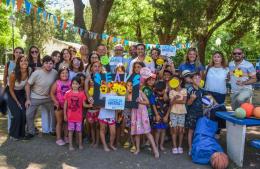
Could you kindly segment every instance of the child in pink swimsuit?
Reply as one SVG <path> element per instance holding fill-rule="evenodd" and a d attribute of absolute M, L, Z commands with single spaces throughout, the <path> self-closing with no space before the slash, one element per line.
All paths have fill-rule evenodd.
<path fill-rule="evenodd" d="M 64 137 L 65 143 L 61 137 L 62 133 L 63 123 L 63 116 L 64 98 L 65 93 L 69 90 L 70 90 L 70 86 L 71 82 L 68 77 L 69 73 L 67 68 L 62 68 L 64 69 L 60 69 L 58 73 L 58 80 L 52 85 L 51 92 L 51 99 L 53 100 L 55 108 L 56 124 L 56 144 L 61 146 L 68 142 L 67 131 L 65 128 L 64 133 L 65 139 Z"/>

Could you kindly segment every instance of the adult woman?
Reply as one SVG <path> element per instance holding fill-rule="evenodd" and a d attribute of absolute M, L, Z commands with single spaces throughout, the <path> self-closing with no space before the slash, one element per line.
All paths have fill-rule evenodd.
<path fill-rule="evenodd" d="M 80 51 L 81 58 L 83 62 L 85 68 L 87 66 L 89 62 L 88 63 L 89 59 L 88 60 L 89 51 L 88 46 L 84 45 L 83 44 L 80 48 L 79 53 Z"/>
<path fill-rule="evenodd" d="M 29 67 L 33 70 L 31 71 L 35 71 L 38 68 L 42 67 L 40 55 L 40 53 L 39 49 L 35 46 L 31 46 L 29 50 L 28 58 L 29 62 Z"/>
<path fill-rule="evenodd" d="M 191 72 L 199 72 L 201 77 L 203 77 L 203 74 L 204 68 L 200 62 L 198 54 L 196 49 L 194 48 L 189 48 L 186 57 L 186 61 L 180 65 L 178 69 L 179 69 L 180 74 L 185 70 L 189 70 Z"/>
<path fill-rule="evenodd" d="M 4 79 L 3 77 L 4 86 L 5 88 L 9 86 L 9 78 L 15 67 L 17 59 L 18 59 L 21 54 L 24 54 L 24 52 L 23 48 L 19 47 L 16 47 L 13 52 L 13 56 L 12 60 L 8 61 L 5 66 L 4 73 Z M 7 110 L 8 116 L 8 132 L 10 128 L 11 119 L 10 115 L 11 117 L 10 111 Z"/>
<path fill-rule="evenodd" d="M 13 56 L 12 60 L 8 61 L 5 66 L 4 73 L 4 79 L 3 77 L 4 87 L 6 87 L 8 85 L 9 81 L 9 79 L 8 81 L 10 75 L 14 69 L 15 67 L 16 62 L 20 55 L 23 54 L 24 54 L 24 52 L 23 48 L 20 47 L 16 47 L 13 52 Z"/>
<path fill-rule="evenodd" d="M 17 59 L 16 66 L 13 73 L 10 76 L 9 82 L 8 99 L 8 106 L 12 115 L 11 122 L 10 132 L 9 133 L 10 137 L 16 140 L 23 138 L 25 135 L 26 112 L 25 105 L 26 98 L 25 93 L 25 85 L 27 82 L 29 75 L 28 61 L 26 57 L 22 56 Z"/>
<path fill-rule="evenodd" d="M 72 80 L 78 73 L 82 73 L 82 72 L 84 68 L 83 63 L 81 59 L 77 57 L 73 58 L 73 59 L 70 64 L 69 75 L 69 79 Z"/>
<path fill-rule="evenodd" d="M 56 51 L 53 51 L 51 55 L 52 59 L 54 62 L 54 69 L 58 71 L 59 65 L 61 58 L 61 53 L 59 51 L 55 50 Z"/>
<path fill-rule="evenodd" d="M 100 57 L 96 52 L 92 52 L 89 56 L 88 59 L 88 63 L 86 67 L 85 68 L 85 72 L 86 78 L 89 74 L 90 76 L 90 68 L 91 64 L 93 64 L 95 62 L 100 61 Z"/>
<path fill-rule="evenodd" d="M 69 68 L 71 57 L 70 51 L 68 49 L 64 48 L 63 50 L 62 48 L 61 55 L 61 62 L 59 66 L 59 69 L 64 68 L 64 67 Z"/>
<path fill-rule="evenodd" d="M 229 70 L 228 70 L 225 59 L 222 53 L 218 51 L 213 54 L 213 55 L 210 63 L 206 71 L 205 78 L 205 90 L 207 90 L 215 99 L 219 104 L 223 104 L 225 102 L 226 92 L 227 94 L 226 82 L 228 75 Z"/>

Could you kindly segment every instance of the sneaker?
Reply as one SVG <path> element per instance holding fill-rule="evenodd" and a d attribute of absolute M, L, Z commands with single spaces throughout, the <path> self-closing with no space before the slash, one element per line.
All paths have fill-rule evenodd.
<path fill-rule="evenodd" d="M 29 140 L 33 138 L 35 136 L 32 134 L 27 134 L 24 139 L 27 140 Z"/>
<path fill-rule="evenodd" d="M 62 139 L 60 139 L 56 141 L 56 144 L 60 146 L 62 146 L 66 144 Z"/>
<path fill-rule="evenodd" d="M 132 151 L 132 153 L 136 152 L 136 147 L 134 146 L 132 146 L 130 150 L 131 153 Z"/>
<path fill-rule="evenodd" d="M 69 138 L 68 137 L 64 137 L 64 140 L 67 145 L 69 142 Z"/>
<path fill-rule="evenodd" d="M 190 150 L 189 152 L 188 150 L 188 156 L 191 156 L 192 155 Z"/>
<path fill-rule="evenodd" d="M 182 147 L 178 147 L 178 152 L 179 154 L 183 154 L 183 148 Z"/>
<path fill-rule="evenodd" d="M 18 141 L 20 139 L 10 136 L 9 139 L 13 141 Z"/>
<path fill-rule="evenodd" d="M 128 141 L 124 143 L 126 144 L 123 145 L 124 148 L 129 148 L 130 147 L 130 143 Z"/>
<path fill-rule="evenodd" d="M 172 154 L 178 154 L 178 149 L 177 148 L 173 148 L 172 150 Z"/>

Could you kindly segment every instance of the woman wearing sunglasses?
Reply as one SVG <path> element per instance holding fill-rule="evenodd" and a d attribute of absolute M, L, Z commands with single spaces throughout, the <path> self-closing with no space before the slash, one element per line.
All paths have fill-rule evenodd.
<path fill-rule="evenodd" d="M 35 46 L 31 46 L 29 50 L 28 58 L 29 62 L 29 67 L 33 70 L 31 71 L 35 71 L 37 69 L 42 67 L 41 61 L 39 48 Z"/>

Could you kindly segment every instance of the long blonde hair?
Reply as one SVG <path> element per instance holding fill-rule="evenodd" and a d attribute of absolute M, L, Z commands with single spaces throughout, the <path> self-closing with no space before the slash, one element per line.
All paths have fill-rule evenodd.
<path fill-rule="evenodd" d="M 202 65 L 200 61 L 200 59 L 197 51 L 196 48 L 189 48 L 187 52 L 186 57 L 185 63 L 189 63 L 190 61 L 189 62 L 189 57 L 188 56 L 189 52 L 194 51 L 196 53 L 195 66 L 197 68 Z"/>

